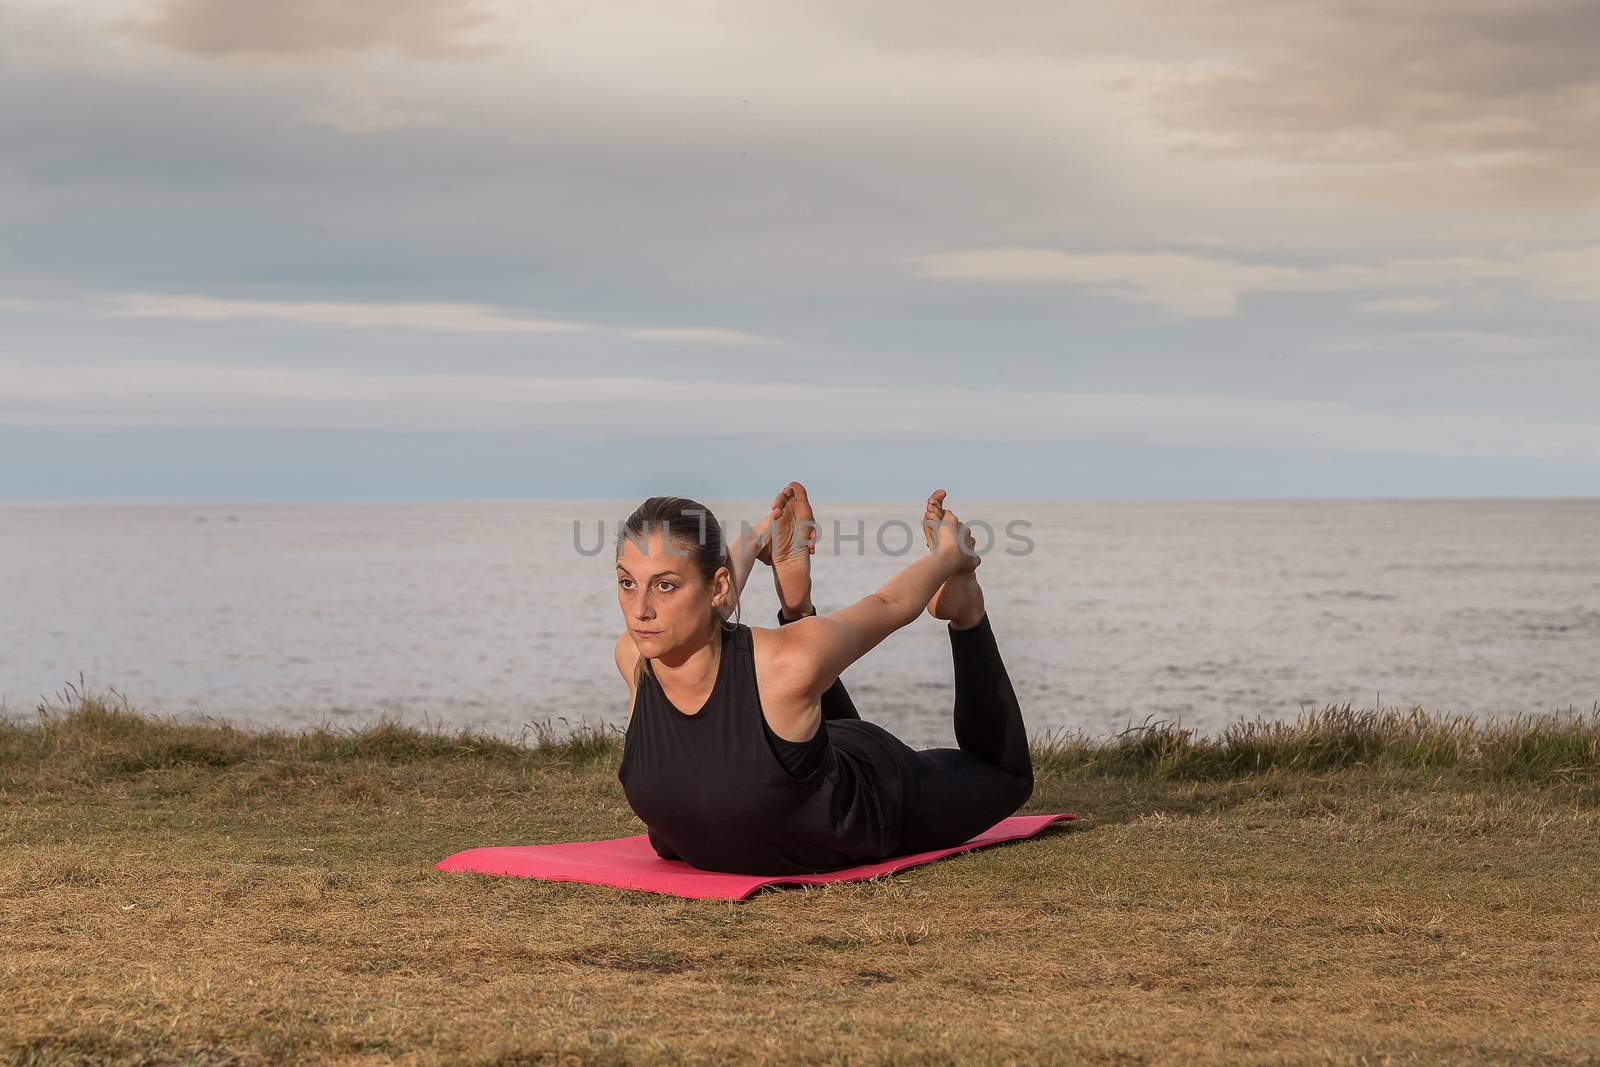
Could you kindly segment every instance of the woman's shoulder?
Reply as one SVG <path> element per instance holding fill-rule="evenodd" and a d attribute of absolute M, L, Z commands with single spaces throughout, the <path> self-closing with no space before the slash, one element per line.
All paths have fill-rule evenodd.
<path fill-rule="evenodd" d="M 634 671 L 639 659 L 638 649 L 629 632 L 625 630 L 619 635 L 614 648 L 614 660 L 621 676 L 632 685 Z"/>
<path fill-rule="evenodd" d="M 741 636 L 749 648 L 757 676 L 759 689 L 764 701 L 775 702 L 799 695 L 807 677 L 801 660 L 793 654 L 794 626 L 776 627 L 752 626 L 740 623 Z"/>
<path fill-rule="evenodd" d="M 627 714 L 630 719 L 637 700 L 636 673 L 640 658 L 639 652 L 630 634 L 625 630 L 617 640 L 614 651 L 614 659 L 618 670 L 628 687 L 629 693 Z"/>

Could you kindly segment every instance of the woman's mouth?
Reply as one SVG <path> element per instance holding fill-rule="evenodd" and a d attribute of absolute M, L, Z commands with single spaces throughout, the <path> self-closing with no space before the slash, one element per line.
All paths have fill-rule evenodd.
<path fill-rule="evenodd" d="M 637 630 L 637 628 L 634 632 L 639 638 L 649 638 L 659 635 L 660 631 Z"/>

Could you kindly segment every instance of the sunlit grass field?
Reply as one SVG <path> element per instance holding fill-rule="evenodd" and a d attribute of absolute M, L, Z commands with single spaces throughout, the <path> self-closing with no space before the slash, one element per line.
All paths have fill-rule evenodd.
<path fill-rule="evenodd" d="M 1159 722 L 1107 740 L 1051 734 L 1034 739 L 1037 789 L 1022 813 L 1078 811 L 1082 823 L 864 883 L 766 892 L 746 902 L 704 902 L 594 886 L 435 872 L 434 862 L 466 847 L 602 838 L 642 832 L 614 777 L 622 746 L 615 730 L 538 728 L 526 743 L 383 723 L 359 730 L 256 731 L 145 715 L 110 696 L 71 691 L 59 702 L 0 724 L 0 1062 L 24 1064 L 468 1063 L 1165 1064 L 1600 1063 L 1600 711 L 1477 722 L 1395 710 L 1326 709 L 1288 725 L 1242 723 L 1210 739 Z"/>

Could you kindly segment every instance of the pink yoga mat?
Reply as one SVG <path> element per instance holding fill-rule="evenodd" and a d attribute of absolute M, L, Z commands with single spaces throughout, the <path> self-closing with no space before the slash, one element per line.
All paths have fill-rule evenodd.
<path fill-rule="evenodd" d="M 680 861 L 660 859 L 644 834 L 615 839 L 525 846 L 481 847 L 458 852 L 435 864 L 435 869 L 586 883 L 669 894 L 698 899 L 746 899 L 767 886 L 811 885 L 864 880 L 933 861 L 956 853 L 1034 835 L 1052 822 L 1077 820 L 1075 813 L 1009 817 L 958 846 L 894 857 L 887 860 L 824 873 L 769 876 L 720 873 L 700 870 Z"/>

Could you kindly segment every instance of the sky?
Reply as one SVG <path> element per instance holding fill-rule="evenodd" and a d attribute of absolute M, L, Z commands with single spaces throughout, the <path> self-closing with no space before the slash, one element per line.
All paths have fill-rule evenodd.
<path fill-rule="evenodd" d="M 1099 499 L 1600 496 L 1600 6 L 1589 0 L 1127 0 L 1114 4 L 1031 0 L 594 3 L 554 0 L 0 0 L 0 501 L 759 497 L 798 477 L 817 495 Z"/>

